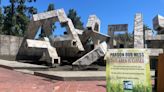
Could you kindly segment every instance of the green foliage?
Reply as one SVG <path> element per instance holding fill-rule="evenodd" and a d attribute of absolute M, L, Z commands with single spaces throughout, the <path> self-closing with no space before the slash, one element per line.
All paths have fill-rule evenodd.
<path fill-rule="evenodd" d="M 146 29 L 147 30 L 152 30 L 153 34 L 154 32 L 154 30 L 153 30 L 148 26 L 145 24 L 143 26 L 144 33 Z"/>
<path fill-rule="evenodd" d="M 55 10 L 55 5 L 52 3 L 50 3 L 48 7 L 47 11 L 50 11 Z M 53 23 L 51 27 L 52 27 L 52 30 L 55 30 L 56 28 L 55 23 Z"/>
<path fill-rule="evenodd" d="M 33 7 L 27 6 L 26 3 L 36 2 L 36 0 L 10 0 L 10 5 L 4 7 L 4 24 L 2 33 L 8 35 L 23 36 L 24 36 L 24 35 L 27 30 L 27 26 L 30 20 L 31 15 L 37 13 L 37 9 Z"/>
<path fill-rule="evenodd" d="M 0 33 L 2 33 L 2 31 L 1 31 L 3 27 L 3 16 L 1 6 L 0 8 Z"/>
<path fill-rule="evenodd" d="M 43 28 L 43 24 L 41 28 L 41 33 L 39 35 L 39 39 L 43 39 L 41 38 L 48 36 L 45 34 L 45 30 Z M 55 5 L 52 3 L 50 3 L 48 7 L 47 11 L 50 11 L 55 10 Z M 51 26 L 52 31 L 54 31 L 56 28 L 55 23 L 52 23 Z"/>
<path fill-rule="evenodd" d="M 122 88 L 123 88 L 121 84 L 113 84 L 112 86 L 111 84 L 110 91 L 113 92 L 124 92 Z"/>
<path fill-rule="evenodd" d="M 109 88 L 109 90 L 107 92 L 152 92 L 152 90 L 151 87 L 146 87 L 145 86 L 141 84 L 141 85 L 134 85 L 133 89 L 132 90 L 126 90 L 126 91 L 124 89 L 122 84 L 116 84 L 116 83 L 112 83 L 110 86 L 109 85 L 107 85 L 107 88 Z M 109 87 L 108 87 L 109 86 Z"/>
<path fill-rule="evenodd" d="M 146 87 L 142 85 L 136 85 L 135 87 L 134 85 L 133 92 L 152 92 L 152 91 L 151 87 Z"/>
<path fill-rule="evenodd" d="M 68 18 L 70 18 L 71 19 L 75 27 L 75 28 L 80 29 L 84 29 L 83 24 L 80 19 L 81 19 L 77 14 L 76 10 L 72 9 L 70 9 L 68 15 L 67 14 Z"/>
<path fill-rule="evenodd" d="M 48 7 L 47 11 L 55 10 L 55 5 L 52 3 L 50 3 Z"/>
<path fill-rule="evenodd" d="M 148 26 L 144 24 L 143 29 L 146 30 L 150 30 L 152 29 Z"/>
<path fill-rule="evenodd" d="M 1 32 L 0 33 L 2 34 L 9 35 L 20 36 L 24 36 L 26 31 L 27 31 L 27 27 L 29 22 L 32 15 L 32 14 L 36 14 L 37 13 L 37 9 L 32 6 L 27 6 L 27 3 L 36 2 L 36 0 L 10 0 L 10 4 L 6 6 L 3 7 L 3 14 L 1 10 L 0 12 L 0 28 Z M 69 12 L 68 16 L 72 21 L 75 26 L 75 28 L 82 29 L 84 29 L 83 24 L 80 19 L 80 17 L 79 17 L 74 9 L 70 9 Z M 49 4 L 47 11 L 55 10 L 55 8 L 54 4 Z M 56 27 L 54 23 L 52 25 L 52 31 L 56 29 Z M 43 36 L 42 34 L 40 35 Z M 43 33 L 45 32 L 41 32 Z"/>

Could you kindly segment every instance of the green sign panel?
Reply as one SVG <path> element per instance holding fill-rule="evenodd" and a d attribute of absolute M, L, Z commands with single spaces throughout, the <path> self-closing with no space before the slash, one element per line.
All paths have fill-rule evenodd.
<path fill-rule="evenodd" d="M 106 54 L 105 58 L 106 62 L 106 75 L 107 85 L 107 92 L 152 92 L 151 82 L 150 69 L 149 60 L 149 56 L 147 50 L 143 49 L 109 49 L 107 53 Z"/>

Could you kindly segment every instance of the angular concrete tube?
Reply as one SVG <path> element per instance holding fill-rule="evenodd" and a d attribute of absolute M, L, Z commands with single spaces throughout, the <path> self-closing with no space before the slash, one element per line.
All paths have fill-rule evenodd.
<path fill-rule="evenodd" d="M 50 25 L 54 22 L 58 21 L 62 24 L 65 24 L 65 26 L 67 30 L 68 34 L 72 39 L 72 40 L 76 40 L 76 43 L 74 42 L 70 44 L 74 44 L 73 43 L 75 44 L 71 46 L 77 45 L 75 46 L 77 47 L 79 51 L 84 51 L 84 48 L 78 35 L 75 30 L 76 30 L 73 24 L 71 19 L 68 18 L 63 9 L 57 9 L 59 10 L 55 10 L 43 13 L 33 15 L 32 22 L 30 22 L 29 27 L 29 29 L 27 33 L 27 39 L 30 38 L 30 39 L 34 38 L 35 35 L 33 34 L 36 34 L 38 28 L 44 24 L 43 28 L 44 28 L 45 31 L 51 31 Z M 49 32 L 44 32 L 48 34 L 45 35 L 49 35 L 51 33 Z M 56 43 L 60 44 L 58 43 L 60 43 L 60 41 Z M 62 44 L 64 41 L 61 42 Z M 35 26 L 36 24 L 38 26 Z M 35 25 L 33 25 L 34 23 Z"/>

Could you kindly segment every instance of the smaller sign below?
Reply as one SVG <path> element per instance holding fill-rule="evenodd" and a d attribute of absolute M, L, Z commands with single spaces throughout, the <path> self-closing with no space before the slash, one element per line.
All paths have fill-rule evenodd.
<path fill-rule="evenodd" d="M 145 49 L 109 49 L 106 54 L 105 58 L 106 62 L 106 72 L 107 88 L 107 92 L 152 92 L 151 81 L 150 71 L 149 56 L 148 51 Z"/>

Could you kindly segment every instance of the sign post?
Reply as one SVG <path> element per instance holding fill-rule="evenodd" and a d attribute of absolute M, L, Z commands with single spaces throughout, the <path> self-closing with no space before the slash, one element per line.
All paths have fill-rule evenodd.
<path fill-rule="evenodd" d="M 149 56 L 147 50 L 143 49 L 109 49 L 107 53 L 106 54 L 105 59 L 107 64 L 106 65 L 106 72 L 107 88 L 107 92 L 152 92 L 151 82 L 150 69 L 149 60 Z"/>
<path fill-rule="evenodd" d="M 164 54 L 160 54 L 159 57 L 159 59 L 157 67 L 157 92 L 164 92 L 164 85 L 163 87 L 164 83 L 164 72 L 163 74 L 164 66 Z"/>

